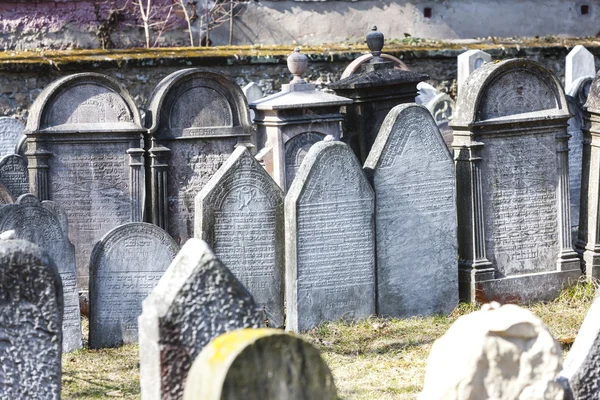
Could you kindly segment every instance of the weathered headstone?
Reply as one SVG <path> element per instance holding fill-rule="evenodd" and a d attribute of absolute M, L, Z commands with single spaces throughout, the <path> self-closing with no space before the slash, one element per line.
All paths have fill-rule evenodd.
<path fill-rule="evenodd" d="M 374 194 L 356 158 L 349 147 L 342 142 L 317 142 L 309 151 L 285 199 L 286 261 L 286 307 L 287 313 L 286 330 L 298 332 L 308 330 L 325 321 L 333 321 L 343 318 L 365 318 L 375 313 L 375 258 L 373 214 L 374 210 Z"/>
<path fill-rule="evenodd" d="M 194 360 L 203 348 L 214 338 L 226 332 L 243 328 L 257 328 L 263 326 L 264 314 L 256 305 L 251 295 L 235 277 L 215 256 L 205 242 L 192 238 L 187 241 L 152 292 L 143 302 L 143 312 L 139 319 L 140 373 L 142 396 L 143 400 L 181 399 L 188 372 Z"/>
<path fill-rule="evenodd" d="M 62 289 L 59 274 L 51 258 L 38 247 L 28 242 L 19 240 L 0 240 L 0 291 L 2 298 L 0 305 L 0 375 L 0 399 L 38 399 L 59 400 L 61 391 L 61 358 L 62 336 L 61 330 L 63 307 Z"/>
<path fill-rule="evenodd" d="M 156 285 L 176 255 L 179 248 L 174 240 L 162 229 L 152 224 L 138 222 L 121 225 L 108 232 L 95 246 L 90 259 L 90 302 L 89 325 L 89 348 L 115 347 L 128 343 L 138 342 L 138 330 L 137 319 L 142 310 L 142 302 Z"/>
<path fill-rule="evenodd" d="M 457 57 L 457 64 L 458 68 L 457 75 L 457 93 L 460 93 L 463 84 L 471 73 L 485 64 L 491 62 L 492 59 L 490 54 L 480 50 L 468 50 Z"/>
<path fill-rule="evenodd" d="M 274 329 L 245 329 L 223 334 L 209 343 L 196 358 L 187 377 L 183 400 L 210 400 L 233 399 L 256 400 L 280 400 L 284 399 L 297 400 L 334 400 L 338 399 L 332 374 L 316 348 L 302 339 Z"/>
<path fill-rule="evenodd" d="M 364 166 L 375 191 L 375 218 L 377 251 L 378 313 L 385 316 L 402 317 L 440 313 L 449 313 L 458 304 L 457 241 L 457 229 L 454 166 L 453 160 L 431 115 L 425 107 L 414 104 L 404 104 L 392 108 L 383 124 Z"/>
<path fill-rule="evenodd" d="M 7 189 L 4 185 L 0 184 L 0 205 L 11 204 L 15 202 L 15 199 L 11 192 Z"/>
<path fill-rule="evenodd" d="M 63 333 L 63 351 L 68 352 L 82 347 L 82 339 L 78 289 L 77 284 L 75 260 L 75 249 L 68 237 L 68 224 L 66 216 L 57 203 L 50 201 L 40 202 L 32 193 L 20 196 L 16 203 L 0 207 L 0 232 L 13 230 L 16 238 L 28 241 L 35 244 L 45 251 L 51 258 L 56 266 L 61 277 L 64 302 L 64 312 L 62 329 Z"/>
<path fill-rule="evenodd" d="M 577 45 L 570 51 L 565 60 L 565 90 L 568 94 L 572 89 L 574 84 L 579 78 L 586 77 L 594 77 L 596 74 L 595 62 L 594 55 L 581 45 Z"/>
<path fill-rule="evenodd" d="M 282 327 L 284 318 L 284 259 L 283 192 L 264 169 L 245 147 L 239 146 L 196 197 L 195 214 L 195 235 L 205 241 L 213 250 L 216 255 L 248 290 L 258 305 L 265 308 L 270 327 Z"/>
<path fill-rule="evenodd" d="M 578 257 L 572 248 L 569 195 L 567 120 L 570 116 L 565 96 L 556 75 L 536 62 L 521 58 L 483 65 L 467 78 L 459 95 L 453 121 L 457 192 L 459 257 L 459 283 L 462 299 L 481 302 L 499 300 L 503 302 L 549 300 L 558 295 L 561 289 L 577 280 L 581 273 Z"/>
<path fill-rule="evenodd" d="M 22 122 L 13 118 L 7 117 L 0 117 L 0 157 L 17 153 L 18 144 L 23 137 L 24 126 Z"/>
<path fill-rule="evenodd" d="M 415 98 L 415 103 L 426 107 L 430 112 L 432 114 L 447 147 L 450 149 L 453 138 L 452 135 L 452 130 L 449 125 L 455 108 L 455 103 L 453 99 L 445 93 L 440 93 L 432 86 L 424 82 L 420 82 L 417 86 L 419 90 L 419 95 Z"/>
<path fill-rule="evenodd" d="M 264 164 L 266 169 L 276 182 L 284 191 L 288 190 L 295 176 L 297 170 L 305 154 L 313 144 L 324 139 L 328 136 L 339 141 L 342 133 L 341 126 L 343 116 L 340 111 L 340 107 L 352 103 L 350 99 L 345 98 L 317 90 L 315 85 L 307 83 L 302 77 L 308 66 L 308 58 L 296 48 L 292 54 L 287 57 L 288 70 L 295 76 L 289 84 L 282 85 L 282 91 L 250 104 L 251 109 L 256 113 L 255 122 L 257 126 L 258 145 L 259 151 L 257 158 Z"/>
<path fill-rule="evenodd" d="M 11 154 L 0 158 L 0 182 L 11 194 L 15 198 L 20 196 L 29 192 L 29 179 L 26 159 L 16 154 Z"/>
<path fill-rule="evenodd" d="M 185 69 L 174 73 L 163 79 L 155 89 L 149 101 L 146 123 L 151 135 L 150 168 L 152 222 L 168 231 L 179 244 L 184 243 L 188 238 L 193 237 L 194 199 L 197 194 L 234 150 L 238 143 L 253 143 L 255 135 L 249 117 L 246 99 L 241 89 L 233 82 L 221 75 L 199 69 Z"/>
<path fill-rule="evenodd" d="M 481 310 L 461 317 L 451 326 L 443 336 L 435 341 L 428 358 L 423 392 L 419 395 L 419 400 L 455 399 L 540 400 L 563 400 L 563 388 L 555 381 L 562 367 L 562 349 L 541 320 L 530 311 L 514 305 L 501 306 L 497 303 L 483 305 Z"/>
<path fill-rule="evenodd" d="M 103 75 L 92 73 L 82 73 L 60 78 L 47 87 L 37 98 L 31 108 L 25 133 L 31 192 L 41 200 L 55 200 L 65 211 L 68 217 L 70 238 L 75 246 L 79 286 L 83 289 L 87 288 L 89 271 L 88 264 L 93 245 L 108 231 L 122 223 L 142 221 L 145 192 L 143 135 L 145 131 L 141 126 L 139 113 L 131 97 L 116 81 Z"/>

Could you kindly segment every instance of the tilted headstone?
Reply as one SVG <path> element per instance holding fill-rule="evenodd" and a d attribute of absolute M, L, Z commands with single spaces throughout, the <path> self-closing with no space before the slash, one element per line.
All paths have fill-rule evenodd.
<path fill-rule="evenodd" d="M 581 273 L 578 256 L 572 249 L 569 195 L 567 120 L 570 116 L 565 96 L 559 81 L 553 73 L 536 62 L 522 59 L 515 59 L 484 65 L 469 76 L 458 99 L 453 121 L 457 192 L 459 259 L 459 283 L 462 299 L 482 302 L 496 300 L 503 302 L 549 300 L 557 296 L 561 289 L 577 280 Z"/>
<path fill-rule="evenodd" d="M 224 399 L 269 400 L 293 399 L 298 400 L 334 400 L 338 399 L 332 374 L 316 348 L 302 339 L 274 329 L 245 329 L 223 334 L 209 343 L 196 358 L 187 377 L 183 400 L 219 400 Z"/>
<path fill-rule="evenodd" d="M 0 157 L 12 154 L 16 154 L 19 142 L 24 137 L 23 132 L 25 127 L 21 121 L 8 117 L 0 117 Z"/>
<path fill-rule="evenodd" d="M 108 231 L 121 224 L 142 220 L 145 192 L 143 135 L 145 131 L 141 126 L 139 113 L 130 95 L 113 79 L 94 73 L 81 73 L 58 79 L 48 86 L 36 99 L 31 108 L 25 133 L 31 192 L 41 200 L 55 200 L 65 211 L 68 217 L 70 238 L 75 246 L 79 286 L 83 289 L 87 288 L 89 271 L 88 264 L 93 245 Z"/>
<path fill-rule="evenodd" d="M 233 82 L 219 74 L 198 69 L 185 69 L 174 73 L 163 79 L 155 89 L 150 99 L 146 117 L 146 123 L 151 135 L 150 161 L 151 205 L 152 222 L 166 230 L 180 245 L 193 236 L 194 200 L 196 195 L 227 159 L 238 143 L 253 143 L 255 135 L 249 117 L 246 99 L 241 89 Z"/>
<path fill-rule="evenodd" d="M 59 400 L 61 391 L 61 364 L 63 299 L 60 277 L 52 259 L 36 245 L 22 240 L 0 240 L 0 292 L 3 298 L 0 307 L 0 399 L 38 399 Z"/>
<path fill-rule="evenodd" d="M 142 310 L 142 302 L 156 285 L 176 255 L 179 248 L 174 240 L 162 229 L 152 224 L 138 222 L 121 225 L 108 232 L 95 246 L 90 259 L 90 303 L 89 326 L 89 346 L 93 349 L 118 346 L 139 341 L 137 319 Z"/>
<path fill-rule="evenodd" d="M 286 263 L 286 330 L 298 332 L 308 330 L 325 321 L 335 321 L 341 318 L 353 319 L 365 318 L 375 313 L 375 245 L 373 216 L 374 210 L 374 194 L 355 156 L 346 144 L 339 142 L 319 142 L 310 149 L 285 199 Z"/>
<path fill-rule="evenodd" d="M 243 328 L 258 328 L 264 325 L 264 314 L 255 303 L 251 295 L 235 277 L 215 256 L 206 243 L 193 237 L 186 242 L 157 285 L 143 303 L 143 312 L 139 319 L 140 375 L 142 395 L 143 400 L 181 399 L 188 372 L 194 360 L 203 348 L 214 338 L 226 332 Z"/>
<path fill-rule="evenodd" d="M 568 94 L 572 89 L 574 84 L 579 78 L 586 77 L 594 77 L 596 74 L 595 60 L 594 55 L 581 45 L 577 45 L 570 51 L 565 60 L 565 90 Z"/>
<path fill-rule="evenodd" d="M 457 74 L 457 93 L 460 93 L 463 84 L 471 73 L 485 64 L 491 62 L 492 59 L 490 54 L 480 50 L 468 50 L 457 57 L 457 65 L 458 69 Z"/>
<path fill-rule="evenodd" d="M 29 192 L 29 182 L 27 162 L 23 157 L 15 154 L 0 157 L 0 184 L 7 188 L 13 197 L 16 198 Z"/>
<path fill-rule="evenodd" d="M 239 146 L 196 197 L 195 214 L 195 235 L 205 241 L 213 250 L 216 255 L 248 290 L 258 305 L 265 308 L 270 327 L 282 327 L 284 318 L 284 251 L 283 192 L 264 169 L 245 147 Z"/>
<path fill-rule="evenodd" d="M 371 31 L 367 36 L 367 43 L 372 56 L 369 63 L 362 64 L 362 73 L 350 75 L 328 86 L 338 95 L 352 99 L 353 103 L 345 107 L 344 132 L 342 139 L 345 143 L 349 144 L 361 163 L 365 161 L 375 140 L 380 127 L 389 111 L 395 106 L 399 104 L 414 102 L 418 93 L 417 84 L 430 78 L 428 76 L 404 70 L 397 69 L 394 61 L 384 57 L 381 53 L 384 43 L 383 33 L 377 31 L 377 27 L 373 26 Z"/>
<path fill-rule="evenodd" d="M 457 245 L 457 231 L 454 162 L 431 115 L 425 107 L 414 104 L 398 105 L 391 110 L 383 124 L 364 166 L 375 191 L 375 218 L 377 251 L 378 313 L 385 316 L 404 317 L 451 312 L 458 302 Z"/>
<path fill-rule="evenodd" d="M 62 347 L 66 353 L 82 347 L 81 322 L 75 260 L 75 249 L 68 237 L 68 224 L 66 216 L 57 203 L 50 201 L 40 202 L 33 194 L 27 194 L 20 197 L 15 204 L 0 207 L 0 232 L 13 230 L 16 238 L 28 241 L 35 244 L 45 251 L 51 258 L 56 266 L 61 277 L 64 302 L 63 331 Z"/>
<path fill-rule="evenodd" d="M 343 118 L 340 108 L 351 103 L 350 99 L 345 98 L 317 90 L 315 85 L 307 83 L 302 77 L 308 66 L 308 58 L 297 47 L 292 54 L 287 57 L 288 70 L 295 76 L 289 84 L 282 85 L 282 91 L 250 104 L 256 114 L 255 121 L 257 125 L 258 146 L 259 150 L 257 157 L 264 165 L 266 169 L 276 182 L 284 191 L 288 190 L 307 151 L 315 143 L 324 139 L 328 136 L 335 140 L 340 140 L 342 132 L 341 125 Z"/>
<path fill-rule="evenodd" d="M 574 342 L 564 362 L 563 369 L 560 374 L 559 380 L 572 397 L 564 397 L 574 400 L 586 400 L 597 399 L 600 394 L 598 391 L 598 383 L 600 381 L 600 299 L 597 296 L 587 313 L 585 319 L 578 332 Z"/>

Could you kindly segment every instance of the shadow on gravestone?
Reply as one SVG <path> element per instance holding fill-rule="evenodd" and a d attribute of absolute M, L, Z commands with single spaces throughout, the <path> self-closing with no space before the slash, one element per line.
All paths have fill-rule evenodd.
<path fill-rule="evenodd" d="M 23 132 L 25 127 L 21 121 L 8 117 L 0 117 L 0 157 L 12 154 L 17 154 L 18 145 L 24 137 Z"/>
<path fill-rule="evenodd" d="M 199 69 L 185 69 L 169 75 L 159 83 L 149 99 L 145 125 L 150 131 L 150 187 L 151 219 L 154 224 L 166 230 L 180 245 L 193 236 L 194 200 L 196 195 L 233 152 L 237 144 L 254 145 L 255 134 L 250 121 L 246 99 L 239 86 L 222 75 Z"/>
<path fill-rule="evenodd" d="M 246 147 L 239 146 L 196 197 L 195 216 L 195 235 L 203 239 L 213 250 L 217 256 L 249 291 L 258 305 L 264 307 L 270 327 L 284 327 L 284 251 L 283 192 L 275 182 L 250 153 Z"/>
<path fill-rule="evenodd" d="M 3 298 L 0 308 L 0 366 L 0 399 L 20 399 L 59 400 L 61 391 L 61 364 L 63 299 L 61 281 L 56 267 L 50 257 L 37 246 L 23 240 L 0 240 L 0 292 Z"/>
<path fill-rule="evenodd" d="M 7 188 L 13 197 L 16 198 L 24 194 L 29 193 L 29 183 L 27 163 L 23 157 L 15 154 L 0 157 L 0 184 Z"/>
<path fill-rule="evenodd" d="M 138 222 L 121 225 L 108 232 L 95 246 L 90 259 L 90 303 L 89 326 L 89 346 L 93 349 L 118 346 L 139 341 L 137 319 L 142 310 L 142 302 L 156 285 L 178 252 L 179 247 L 166 231 L 152 224 Z"/>
<path fill-rule="evenodd" d="M 344 143 L 331 141 L 315 143 L 309 151 L 285 199 L 286 281 L 286 330 L 298 332 L 308 330 L 325 321 L 336 321 L 341 318 L 352 319 L 367 318 L 375 313 L 375 284 L 374 193 L 350 147 Z"/>
<path fill-rule="evenodd" d="M 31 192 L 42 200 L 56 201 L 65 211 L 68 217 L 70 238 L 76 249 L 76 258 L 79 287 L 84 290 L 88 288 L 89 260 L 93 245 L 108 231 L 121 224 L 143 220 L 145 192 L 143 134 L 139 112 L 131 96 L 113 79 L 97 73 L 81 73 L 60 78 L 47 86 L 37 98 L 31 107 L 25 133 Z"/>
<path fill-rule="evenodd" d="M 451 312 L 458 302 L 457 247 L 457 228 L 454 163 L 432 116 L 425 107 L 414 104 L 403 104 L 393 108 L 384 121 L 364 166 L 375 192 L 375 216 L 377 252 L 378 315 L 396 317 L 407 317 Z"/>
<path fill-rule="evenodd" d="M 15 200 L 13 195 L 11 193 L 4 185 L 0 184 L 0 205 L 12 204 Z"/>
<path fill-rule="evenodd" d="M 255 303 L 251 295 L 235 277 L 216 257 L 206 243 L 193 237 L 186 242 L 157 285 L 143 302 L 143 312 L 139 318 L 140 376 L 142 395 L 143 400 L 182 399 L 184 384 L 193 361 L 204 347 L 214 338 L 223 333 L 242 328 L 258 328 L 264 325 L 264 313 Z"/>
<path fill-rule="evenodd" d="M 453 120 L 454 138 L 453 145 L 456 165 L 459 257 L 459 283 L 461 298 L 468 301 L 530 302 L 555 299 L 563 288 L 576 282 L 581 273 L 579 260 L 572 248 L 570 221 L 567 120 L 570 116 L 564 92 L 557 78 L 550 70 L 533 61 L 522 59 L 514 59 L 484 65 L 471 74 L 462 86 Z"/>
<path fill-rule="evenodd" d="M 81 323 L 75 261 L 75 248 L 68 238 L 68 224 L 66 216 L 57 203 L 50 201 L 40 202 L 33 194 L 26 194 L 18 198 L 16 203 L 0 207 L 0 232 L 12 230 L 17 238 L 31 242 L 43 249 L 53 260 L 61 277 L 64 302 L 63 331 L 62 348 L 64 352 L 69 352 L 82 347 Z"/>
<path fill-rule="evenodd" d="M 333 377 L 330 370 L 315 347 L 302 339 L 274 329 L 244 329 L 221 335 L 209 343 L 196 358 L 186 380 L 184 395 L 184 400 L 210 400 L 233 399 L 256 400 L 279 400 L 283 399 L 296 400 L 338 400 Z"/>

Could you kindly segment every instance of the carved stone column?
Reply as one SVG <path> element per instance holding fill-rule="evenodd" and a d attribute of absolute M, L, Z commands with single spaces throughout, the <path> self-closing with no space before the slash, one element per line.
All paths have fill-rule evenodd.
<path fill-rule="evenodd" d="M 150 192 L 152 208 L 152 223 L 166 230 L 168 226 L 168 168 L 169 166 L 168 161 L 171 151 L 165 146 L 154 144 L 149 151 L 150 155 L 150 164 L 151 176 L 150 178 L 151 188 Z"/>
<path fill-rule="evenodd" d="M 130 171 L 130 187 L 131 209 L 131 222 L 142 222 L 144 215 L 144 205 L 145 199 L 144 197 L 145 189 L 144 156 L 145 152 L 143 148 L 131 148 L 126 151 L 130 157 L 129 161 Z"/>
<path fill-rule="evenodd" d="M 30 191 L 37 196 L 40 201 L 49 200 L 49 174 L 48 176 L 49 168 L 48 159 L 51 157 L 52 153 L 44 150 L 35 148 L 30 150 L 29 147 L 25 154 L 28 161 L 29 183 Z M 30 144 L 30 146 L 35 146 L 35 144 Z"/>

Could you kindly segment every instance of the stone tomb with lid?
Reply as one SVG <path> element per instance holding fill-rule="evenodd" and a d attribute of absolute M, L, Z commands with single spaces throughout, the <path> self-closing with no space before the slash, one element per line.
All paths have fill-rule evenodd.
<path fill-rule="evenodd" d="M 41 200 L 51 200 L 57 202 L 67 214 L 71 242 L 75 245 L 78 282 L 81 289 L 88 288 L 88 264 L 93 245 L 108 231 L 124 223 L 143 220 L 145 191 L 143 133 L 139 112 L 130 95 L 113 79 L 97 73 L 81 73 L 60 78 L 48 86 L 36 99 L 31 108 L 25 133 L 27 137 L 25 153 L 28 161 L 30 191 Z"/>

